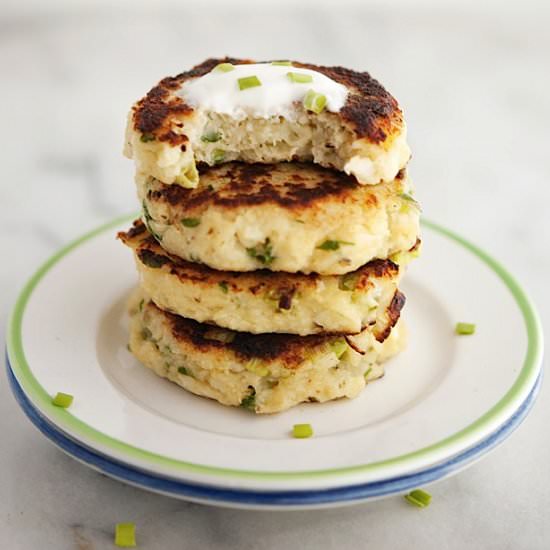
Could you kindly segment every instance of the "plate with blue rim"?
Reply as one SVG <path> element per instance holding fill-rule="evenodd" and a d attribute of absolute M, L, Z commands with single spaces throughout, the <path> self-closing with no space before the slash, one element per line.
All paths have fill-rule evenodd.
<path fill-rule="evenodd" d="M 130 216 L 114 221 L 76 240 L 47 261 L 25 285 L 13 310 L 6 337 L 12 385 L 23 409 L 49 438 L 79 460 L 130 483 L 187 499 L 228 505 L 258 507 L 305 507 L 340 504 L 384 496 L 449 475 L 480 457 L 507 437 L 526 415 L 536 397 L 542 362 L 542 329 L 535 308 L 515 278 L 485 252 L 448 229 L 429 221 L 423 221 L 423 256 L 411 265 L 403 286 L 408 301 L 403 314 L 410 332 L 408 349 L 387 364 L 385 378 L 369 385 L 358 398 L 323 404 L 304 404 L 277 415 L 255 415 L 191 395 L 141 366 L 127 350 L 126 299 L 137 281 L 130 255 L 114 238 L 115 232 L 130 225 Z M 300 441 L 291 437 L 292 425 L 306 422 L 314 426 L 314 437 Z M 59 391 L 74 395 L 74 402 L 68 410 L 53 406 L 51 397 Z M 453 330 L 458 321 L 476 323 L 476 334 L 458 337 Z"/>
<path fill-rule="evenodd" d="M 492 434 L 473 447 L 444 462 L 415 473 L 381 481 L 324 490 L 311 490 L 299 491 L 295 490 L 260 492 L 225 488 L 189 483 L 153 475 L 108 458 L 80 445 L 58 430 L 55 426 L 44 419 L 28 401 L 8 366 L 8 377 L 15 397 L 28 418 L 50 441 L 73 458 L 110 477 L 140 488 L 171 497 L 204 504 L 245 509 L 264 510 L 313 509 L 356 504 L 383 497 L 407 492 L 428 485 L 457 473 L 483 457 L 511 435 L 525 418 L 533 406 L 540 389 L 542 377 L 540 374 L 530 394 L 514 415 Z"/>

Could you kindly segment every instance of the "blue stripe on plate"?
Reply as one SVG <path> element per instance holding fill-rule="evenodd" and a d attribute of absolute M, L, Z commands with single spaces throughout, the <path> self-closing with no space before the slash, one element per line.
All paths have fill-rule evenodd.
<path fill-rule="evenodd" d="M 173 480 L 146 473 L 97 453 L 73 441 L 40 415 L 25 395 L 14 376 L 7 359 L 7 372 L 11 387 L 17 401 L 32 423 L 51 441 L 73 457 L 108 475 L 152 491 L 170 495 L 178 498 L 245 507 L 266 508 L 304 507 L 357 502 L 379 497 L 402 493 L 448 476 L 480 458 L 505 440 L 521 423 L 532 408 L 541 385 L 542 373 L 538 377 L 529 395 L 513 416 L 491 435 L 475 446 L 445 462 L 418 472 L 381 481 L 324 490 L 278 491 L 251 491 L 228 489 Z"/>

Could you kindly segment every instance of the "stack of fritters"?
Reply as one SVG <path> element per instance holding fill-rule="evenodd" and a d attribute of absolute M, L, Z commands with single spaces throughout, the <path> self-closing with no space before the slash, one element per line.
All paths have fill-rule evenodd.
<path fill-rule="evenodd" d="M 419 250 L 419 207 L 411 195 L 405 167 L 410 154 L 405 139 L 405 125 L 396 102 L 369 74 L 292 62 L 293 69 L 321 73 L 347 89 L 346 102 L 339 111 L 311 109 L 299 102 L 293 102 L 291 115 L 232 117 L 186 101 L 185 85 L 226 66 L 224 79 L 243 69 L 259 67 L 244 59 L 210 60 L 179 76 L 165 79 L 134 106 L 128 123 L 127 154 L 136 160 L 136 181 L 144 217 L 119 238 L 133 250 L 140 278 L 140 291 L 132 298 L 130 349 L 143 364 L 192 392 L 232 406 L 243 406 L 258 413 L 278 412 L 304 401 L 325 401 L 342 397 L 355 397 L 368 382 L 383 375 L 382 362 L 405 347 L 405 330 L 398 321 L 405 297 L 397 288 L 405 265 Z"/>

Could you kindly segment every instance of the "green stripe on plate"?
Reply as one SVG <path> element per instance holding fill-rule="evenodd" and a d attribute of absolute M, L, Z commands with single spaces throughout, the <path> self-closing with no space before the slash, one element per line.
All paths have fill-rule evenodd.
<path fill-rule="evenodd" d="M 60 250 L 43 265 L 26 284 L 17 300 L 8 325 L 7 338 L 8 355 L 14 373 L 22 388 L 39 410 L 46 411 L 59 427 L 74 437 L 82 437 L 85 444 L 99 444 L 104 448 L 116 451 L 117 455 L 149 464 L 192 473 L 201 473 L 216 476 L 269 480 L 308 479 L 376 471 L 424 458 L 449 446 L 454 446 L 479 434 L 524 393 L 526 394 L 535 381 L 542 358 L 542 328 L 536 312 L 531 302 L 517 282 L 500 264 L 479 248 L 444 227 L 426 220 L 421 221 L 423 226 L 456 242 L 475 255 L 495 272 L 512 294 L 523 316 L 528 340 L 527 351 L 521 371 L 510 389 L 495 406 L 466 428 L 441 441 L 413 452 L 382 461 L 342 468 L 291 472 L 286 471 L 268 472 L 221 468 L 176 460 L 135 447 L 101 433 L 75 417 L 67 410 L 57 408 L 51 404 L 51 397 L 32 374 L 23 349 L 21 328 L 26 306 L 34 290 L 48 271 L 74 249 L 97 236 L 135 218 L 135 215 L 121 217 L 83 236 Z"/>

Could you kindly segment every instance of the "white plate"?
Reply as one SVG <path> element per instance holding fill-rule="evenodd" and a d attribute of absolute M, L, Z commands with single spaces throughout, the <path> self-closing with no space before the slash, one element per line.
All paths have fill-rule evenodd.
<path fill-rule="evenodd" d="M 414 263 L 405 279 L 404 290 L 408 299 L 404 314 L 410 329 L 410 348 L 388 364 L 385 378 L 370 385 L 359 398 L 326 404 L 307 404 L 275 416 L 257 416 L 193 396 L 140 366 L 126 350 L 127 337 L 125 299 L 137 280 L 130 252 L 114 239 L 114 232 L 129 225 L 129 220 L 113 222 L 67 247 L 44 265 L 23 290 L 14 311 L 8 333 L 8 355 L 16 380 L 32 405 L 50 423 L 74 441 L 109 458 L 159 476 L 223 488 L 260 491 L 319 490 L 375 482 L 417 472 L 446 461 L 483 441 L 509 420 L 527 398 L 537 379 L 542 359 L 542 335 L 537 315 L 517 283 L 497 264 L 477 248 L 432 223 L 424 223 L 422 258 Z M 293 423 L 312 423 L 316 436 L 308 440 L 296 440 L 288 436 Z M 49 397 L 59 391 L 76 396 L 69 411 L 52 406 Z M 474 336 L 455 336 L 453 327 L 457 321 L 475 322 L 478 328 Z"/>
<path fill-rule="evenodd" d="M 323 490 L 287 491 L 258 491 L 227 489 L 175 480 L 140 471 L 130 466 L 117 462 L 80 445 L 65 435 L 42 417 L 40 413 L 30 403 L 14 378 L 10 368 L 7 373 L 14 394 L 19 404 L 33 424 L 52 442 L 59 448 L 80 462 L 106 475 L 137 487 L 168 496 L 200 503 L 228 507 L 261 510 L 276 510 L 315 509 L 355 504 L 395 494 L 404 493 L 418 487 L 424 487 L 438 480 L 457 473 L 486 455 L 514 432 L 532 408 L 541 385 L 541 374 L 527 398 L 513 416 L 495 432 L 474 446 L 446 461 L 412 474 L 387 479 L 383 481 Z"/>

